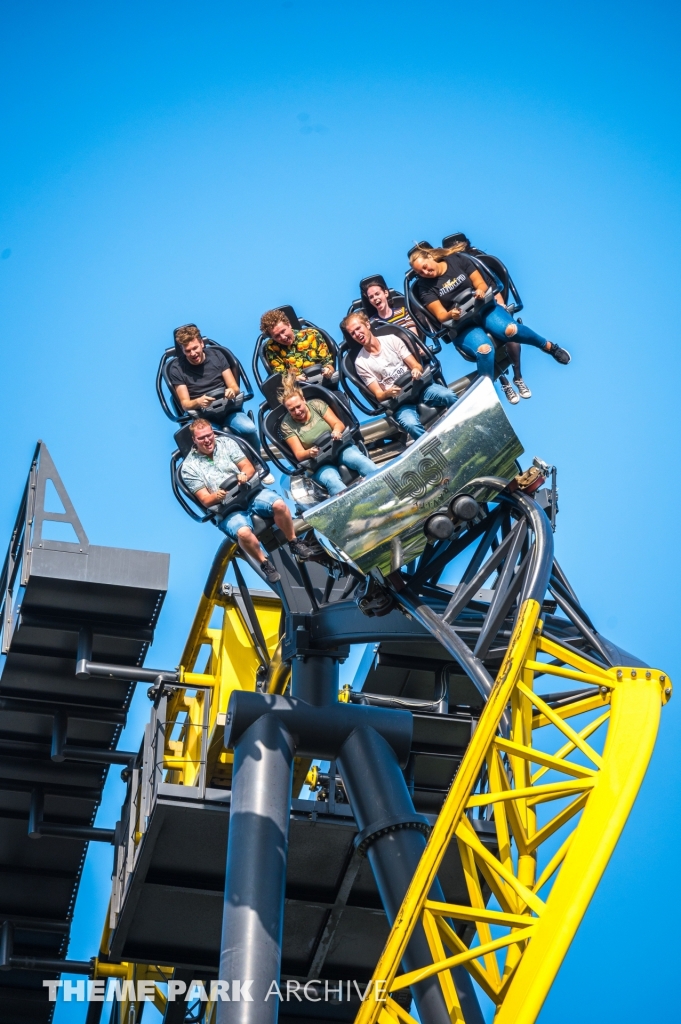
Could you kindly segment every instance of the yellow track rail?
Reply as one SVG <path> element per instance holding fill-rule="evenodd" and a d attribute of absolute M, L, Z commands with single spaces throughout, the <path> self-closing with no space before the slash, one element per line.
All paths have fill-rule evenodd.
<path fill-rule="evenodd" d="M 370 996 L 362 1005 L 354 1024 L 417 1024 L 393 998 L 379 1000 L 380 991 L 392 993 L 437 974 L 453 1024 L 464 1020 L 450 969 L 462 965 L 496 1006 L 495 1024 L 533 1024 L 620 836 L 646 770 L 656 737 L 661 706 L 671 697 L 671 684 L 662 671 L 626 667 L 603 670 L 573 650 L 543 638 L 538 602 L 525 601 L 489 700 L 439 816 L 375 970 Z M 459 849 L 470 905 L 440 904 L 427 899 L 444 857 L 453 842 Z M 537 675 L 556 675 L 594 693 L 554 711 L 533 690 Z M 433 962 L 407 974 L 397 973 L 411 934 L 420 919 L 427 936 Z M 488 814 L 496 826 L 497 847 L 493 850 L 482 842 L 475 828 L 476 815 Z M 510 735 L 500 735 L 501 716 L 510 705 Z"/>

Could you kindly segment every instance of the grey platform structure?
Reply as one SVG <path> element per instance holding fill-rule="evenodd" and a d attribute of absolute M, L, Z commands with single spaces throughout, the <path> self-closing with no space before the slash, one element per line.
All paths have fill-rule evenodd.
<path fill-rule="evenodd" d="M 41 981 L 58 976 L 68 949 L 70 927 L 88 841 L 114 842 L 114 830 L 93 827 L 110 763 L 128 765 L 135 754 L 115 751 L 134 690 L 134 682 L 102 678 L 78 679 L 75 673 L 78 656 L 127 667 L 141 667 L 149 647 L 167 587 L 168 554 L 91 546 L 44 443 L 38 442 L 0 579 L 0 637 L 2 660 L 0 684 L 0 1024 L 49 1024 L 54 1010 Z M 50 540 L 51 523 L 61 524 L 56 531 L 72 530 L 73 540 Z M 87 974 L 89 963 L 68 962 L 71 970 Z M 48 511 L 50 503 L 61 504 L 63 511 Z"/>

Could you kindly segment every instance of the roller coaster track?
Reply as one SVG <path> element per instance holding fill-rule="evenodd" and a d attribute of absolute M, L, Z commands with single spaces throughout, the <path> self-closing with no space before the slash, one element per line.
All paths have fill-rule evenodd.
<path fill-rule="evenodd" d="M 55 945 L 52 959 L 18 957 L 9 940 L 24 919 L 5 913 L 0 963 L 15 976 L 24 969 L 36 989 L 36 971 L 53 978 L 62 963 L 97 982 L 116 981 L 111 1024 L 137 1024 L 144 1009 L 138 982 L 169 1024 L 237 1022 L 239 1004 L 197 999 L 186 1004 L 168 1000 L 165 983 L 209 985 L 219 972 L 225 867 L 236 786 L 237 745 L 225 731 L 238 708 L 260 700 L 268 715 L 297 713 L 318 673 L 332 693 L 331 701 L 316 700 L 316 712 L 334 714 L 344 702 L 354 712 L 413 721 L 408 757 L 390 753 L 412 812 L 365 829 L 347 754 L 311 754 L 297 736 L 291 772 L 290 847 L 280 959 L 282 977 L 304 980 L 361 977 L 369 995 L 353 1004 L 356 1024 L 417 1024 L 409 1003 L 428 989 L 433 1019 L 419 1007 L 423 1024 L 481 1024 L 480 993 L 495 1006 L 495 1024 L 534 1023 L 626 822 L 652 754 L 661 708 L 672 695 L 669 678 L 622 651 L 597 632 L 554 557 L 547 491 L 523 492 L 523 480 L 468 474 L 465 487 L 478 503 L 478 515 L 458 525 L 450 537 L 424 545 L 418 522 L 409 520 L 411 562 L 392 564 L 404 551 L 387 532 L 395 523 L 376 514 L 383 562 L 366 576 L 327 540 L 321 563 L 297 564 L 283 548 L 272 554 L 283 578 L 277 594 L 247 589 L 239 549 L 226 540 L 217 553 L 176 671 L 142 669 L 145 646 L 95 661 L 82 633 L 150 638 L 149 627 L 91 620 L 80 606 L 58 623 L 41 619 L 41 629 L 66 633 L 59 671 L 78 669 L 72 693 L 88 695 L 97 675 L 111 688 L 124 679 L 120 702 L 127 708 L 133 681 L 152 682 L 150 718 L 140 750 L 118 757 L 113 732 L 86 752 L 97 763 L 126 763 L 129 790 L 116 829 L 99 836 L 90 807 L 82 825 L 36 823 L 32 801 L 28 825 L 55 840 L 105 839 L 115 845 L 113 887 L 100 948 L 90 964 L 65 961 L 66 940 Z M 37 555 L 21 570 L 14 539 L 5 573 L 4 621 L 10 655 L 24 637 L 30 608 L 14 584 L 38 569 Z M 411 881 L 387 894 L 376 879 L 375 848 L 408 831 L 415 857 Z M 357 643 L 372 645 L 356 686 L 337 691 L 338 661 Z M 34 701 L 23 713 L 54 715 L 52 750 L 78 761 L 86 753 L 60 739 L 60 718 Z M 410 458 L 426 481 L 441 480 L 416 445 L 390 471 L 394 482 Z M 52 1013 L 32 993 L 33 1017 L 0 1013 L 2 1024 L 49 1021 Z M 63 930 L 67 931 L 83 858 L 75 856 Z M 506 435 L 487 465 L 513 462 L 516 452 Z M 0 687 L 9 711 L 20 703 L 6 669 Z M 56 791 L 60 762 L 53 756 L 41 786 Z M 73 589 L 68 571 L 50 570 L 64 590 Z M 90 1003 L 87 1023 L 98 1024 L 103 1004 Z M 313 758 L 330 761 L 327 773 L 309 767 Z M 457 582 L 441 582 L 444 572 L 454 566 Z M 102 577 L 97 584 L 107 596 L 114 583 Z M 83 557 L 73 545 L 57 557 Z M 57 473 L 43 452 L 43 472 Z M 358 549 L 357 559 L 371 560 L 371 551 Z M 351 493 L 362 503 L 362 485 Z M 301 795 L 306 780 L 314 792 Z"/>
<path fill-rule="evenodd" d="M 435 974 L 439 979 L 452 1021 L 465 1021 L 451 970 L 463 965 L 496 1007 L 495 1024 L 531 1024 L 535 1021 L 626 822 L 652 754 L 662 706 L 672 693 L 667 676 L 658 670 L 626 667 L 601 668 L 568 647 L 544 636 L 539 602 L 530 599 L 524 604 L 489 699 L 374 972 L 370 998 L 362 1006 L 355 1024 L 413 1023 L 414 1018 L 392 998 L 376 999 L 376 993 L 395 993 Z M 470 905 L 453 905 L 428 899 L 434 880 L 450 844 L 458 845 Z M 414 927 L 420 920 L 426 933 L 433 962 L 416 971 L 399 974 L 400 964 Z M 578 694 L 553 708 L 535 693 L 534 679 L 547 675 L 576 683 Z M 499 843 L 498 857 L 482 846 L 471 821 L 480 815 L 492 815 Z M 510 730 L 502 729 L 502 715 L 510 704 Z M 492 906 L 482 893 L 486 885 L 493 895 Z M 600 753 L 593 742 L 602 732 Z"/>

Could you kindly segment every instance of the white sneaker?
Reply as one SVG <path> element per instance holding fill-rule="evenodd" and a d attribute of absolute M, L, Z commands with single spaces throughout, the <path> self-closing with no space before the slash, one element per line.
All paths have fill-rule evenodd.
<path fill-rule="evenodd" d="M 264 485 L 270 485 L 274 484 L 275 480 L 274 476 L 269 472 L 265 477 L 261 478 Z"/>
<path fill-rule="evenodd" d="M 501 387 L 504 394 L 509 403 L 515 405 L 520 401 L 518 393 L 515 390 L 505 377 L 501 377 L 500 380 Z"/>
<path fill-rule="evenodd" d="M 514 378 L 514 383 L 516 387 L 521 398 L 526 399 L 531 398 L 532 394 L 531 390 L 527 386 L 522 378 Z"/>

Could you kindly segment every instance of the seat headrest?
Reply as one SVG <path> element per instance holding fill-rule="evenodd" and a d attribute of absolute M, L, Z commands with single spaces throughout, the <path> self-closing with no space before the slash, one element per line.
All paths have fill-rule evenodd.
<path fill-rule="evenodd" d="M 176 444 L 183 458 L 187 456 L 191 450 L 193 443 L 192 436 L 189 428 L 189 424 L 186 424 L 175 433 L 174 438 Z"/>
<path fill-rule="evenodd" d="M 372 285 L 377 285 L 385 290 L 389 290 L 388 286 L 383 276 L 379 274 L 376 274 L 361 280 L 359 285 L 361 294 L 366 296 L 367 289 Z"/>
<path fill-rule="evenodd" d="M 283 383 L 283 378 L 281 374 L 273 374 L 264 380 L 261 386 L 261 390 L 266 400 L 268 405 L 272 409 L 279 407 L 278 392 L 282 389 Z"/>
<path fill-rule="evenodd" d="M 470 241 L 463 231 L 446 236 L 442 239 L 442 248 L 450 248 L 462 242 L 466 244 L 466 249 L 470 248 Z"/>
<path fill-rule="evenodd" d="M 294 309 L 291 305 L 281 305 L 278 307 L 274 307 L 278 310 L 282 311 L 287 317 L 294 330 L 301 330 L 302 326 L 298 317 Z"/>
<path fill-rule="evenodd" d="M 410 258 L 412 254 L 418 249 L 423 248 L 431 249 L 434 248 L 431 243 L 425 240 L 422 240 L 417 243 L 408 250 L 407 257 Z"/>

